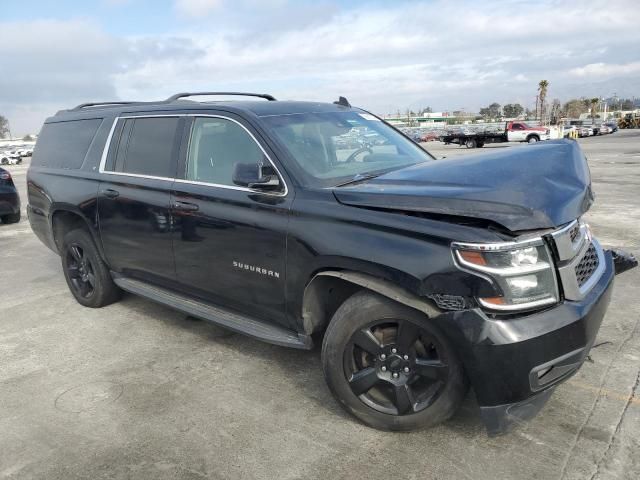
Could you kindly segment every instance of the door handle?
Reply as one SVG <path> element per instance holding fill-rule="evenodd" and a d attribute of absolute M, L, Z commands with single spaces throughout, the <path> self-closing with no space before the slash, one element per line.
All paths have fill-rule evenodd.
<path fill-rule="evenodd" d="M 197 204 L 186 202 L 178 201 L 174 201 L 173 206 L 174 209 L 184 211 L 195 211 L 199 210 L 199 206 Z"/>
<path fill-rule="evenodd" d="M 103 191 L 103 195 L 109 198 L 115 198 L 119 196 L 120 195 L 118 191 L 113 189 L 106 189 Z"/>

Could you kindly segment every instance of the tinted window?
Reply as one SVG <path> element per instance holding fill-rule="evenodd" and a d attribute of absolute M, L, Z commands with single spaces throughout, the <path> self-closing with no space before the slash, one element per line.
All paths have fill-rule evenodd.
<path fill-rule="evenodd" d="M 372 115 L 365 112 L 350 111 L 350 112 L 307 113 L 289 115 L 276 115 L 263 118 L 264 122 L 269 126 L 288 151 L 302 171 L 307 184 L 317 186 L 333 186 L 363 175 L 375 175 L 434 159 L 426 151 L 388 125 Z"/>
<path fill-rule="evenodd" d="M 238 124 L 230 120 L 219 118 L 196 118 L 192 130 L 188 157 L 186 179 L 222 185 L 236 185 L 231 181 L 236 163 L 266 163 L 263 152 L 253 138 Z"/>
<path fill-rule="evenodd" d="M 179 118 L 175 117 L 160 117 L 158 118 L 143 118 L 126 120 L 117 153 L 115 171 L 128 173 L 170 178 L 175 176 L 174 148 Z"/>
<path fill-rule="evenodd" d="M 82 165 L 90 145 L 103 119 L 89 119 L 54 123 L 48 123 L 43 126 L 37 141 L 37 146 L 33 154 L 32 165 L 46 166 L 67 169 L 79 169 Z"/>

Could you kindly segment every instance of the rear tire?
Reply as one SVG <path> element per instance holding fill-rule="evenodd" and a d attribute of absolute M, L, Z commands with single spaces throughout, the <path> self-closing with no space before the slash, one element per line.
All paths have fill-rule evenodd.
<path fill-rule="evenodd" d="M 477 147 L 477 143 L 475 139 L 471 138 L 466 140 L 465 144 L 467 148 L 475 148 Z"/>
<path fill-rule="evenodd" d="M 61 252 L 62 265 L 66 281 L 75 299 L 82 305 L 92 308 L 99 308 L 110 304 L 118 300 L 121 295 L 121 291 L 114 283 L 107 266 L 102 259 L 89 232 L 83 229 L 75 229 L 64 236 Z"/>
<path fill-rule="evenodd" d="M 2 216 L 2 219 L 3 223 L 7 224 L 11 224 L 20 222 L 21 218 L 21 212 L 19 212 L 15 214 L 9 214 Z"/>
<path fill-rule="evenodd" d="M 322 350 L 323 371 L 329 388 L 342 407 L 367 425 L 382 430 L 406 431 L 433 426 L 451 417 L 458 408 L 466 392 L 467 385 L 462 366 L 448 340 L 426 315 L 368 291 L 361 291 L 346 300 L 335 313 L 325 333 Z"/>

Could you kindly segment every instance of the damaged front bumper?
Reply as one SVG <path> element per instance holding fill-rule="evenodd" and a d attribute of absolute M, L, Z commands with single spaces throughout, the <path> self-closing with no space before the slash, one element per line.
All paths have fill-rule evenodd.
<path fill-rule="evenodd" d="M 630 269 L 638 266 L 638 260 L 631 254 L 623 251 L 619 249 L 612 249 L 611 252 L 613 258 L 615 269 L 615 274 L 617 275 L 626 271 Z"/>
<path fill-rule="evenodd" d="M 611 297 L 615 275 L 635 266 L 637 262 L 632 256 L 620 251 L 605 251 L 604 256 L 605 268 L 599 279 L 580 301 L 565 301 L 551 308 L 528 315 L 508 318 L 492 317 L 478 309 L 446 313 L 438 317 L 438 326 L 444 329 L 455 344 L 464 364 L 466 372 L 475 391 L 481 414 L 489 435 L 505 433 L 517 425 L 534 417 L 546 403 L 556 386 L 576 373 L 588 355 L 594 342 Z"/>

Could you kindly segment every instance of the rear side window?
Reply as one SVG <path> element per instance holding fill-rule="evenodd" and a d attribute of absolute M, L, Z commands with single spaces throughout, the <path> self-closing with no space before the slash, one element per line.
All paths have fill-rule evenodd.
<path fill-rule="evenodd" d="M 179 121 L 179 117 L 158 117 L 154 118 L 148 118 L 126 119 L 123 128 L 115 158 L 115 164 L 113 171 L 117 172 L 158 177 L 171 178 L 175 176 L 176 165 L 175 158 L 176 137 Z"/>
<path fill-rule="evenodd" d="M 33 154 L 32 165 L 66 169 L 77 169 L 81 168 L 89 148 L 103 119 L 88 119 L 44 124 L 41 131 Z"/>

